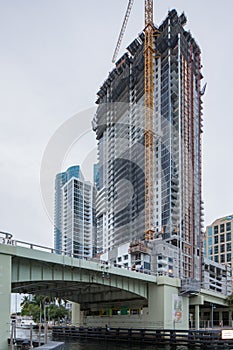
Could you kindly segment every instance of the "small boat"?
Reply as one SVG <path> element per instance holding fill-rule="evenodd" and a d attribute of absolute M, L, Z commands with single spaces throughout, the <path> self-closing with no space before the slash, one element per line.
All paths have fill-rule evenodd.
<path fill-rule="evenodd" d="M 23 318 L 18 318 L 16 323 L 16 327 L 19 328 L 30 329 L 31 327 L 33 328 L 37 326 L 37 322 L 36 324 L 31 317 L 21 317 Z"/>

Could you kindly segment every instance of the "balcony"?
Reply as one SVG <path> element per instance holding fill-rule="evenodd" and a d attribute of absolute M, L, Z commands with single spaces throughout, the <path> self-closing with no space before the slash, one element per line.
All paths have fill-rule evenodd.
<path fill-rule="evenodd" d="M 164 257 L 163 259 L 159 259 L 158 258 L 157 263 L 162 265 L 167 266 L 168 262 Z"/>

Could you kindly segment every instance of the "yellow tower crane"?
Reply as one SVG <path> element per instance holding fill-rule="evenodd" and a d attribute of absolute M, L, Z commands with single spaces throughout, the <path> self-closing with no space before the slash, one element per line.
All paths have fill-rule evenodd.
<path fill-rule="evenodd" d="M 154 155 L 155 138 L 154 129 L 154 72 L 155 57 L 158 55 L 155 50 L 154 37 L 160 33 L 156 28 L 153 21 L 153 0 L 144 0 L 144 14 L 145 18 L 144 39 L 144 147 L 145 186 L 145 240 L 150 240 L 154 239 L 155 230 L 154 203 L 155 177 L 154 170 L 155 166 Z M 114 50 L 113 62 L 115 62 L 125 30 L 133 3 L 133 0 L 129 0 L 128 6 L 120 33 L 115 51 Z"/>
<path fill-rule="evenodd" d="M 145 148 L 144 148 L 145 186 L 145 240 L 150 240 L 154 239 L 155 229 L 155 220 L 154 213 L 155 207 L 154 202 L 155 180 L 155 176 L 154 169 L 155 171 L 154 150 L 155 145 L 154 120 L 155 116 L 154 99 L 154 73 L 155 57 L 158 57 L 158 54 L 155 50 L 154 39 L 155 35 L 159 35 L 159 32 L 156 28 L 153 21 L 153 0 L 145 0 L 145 23 L 144 36 L 145 34 L 144 43 L 144 144 Z"/>

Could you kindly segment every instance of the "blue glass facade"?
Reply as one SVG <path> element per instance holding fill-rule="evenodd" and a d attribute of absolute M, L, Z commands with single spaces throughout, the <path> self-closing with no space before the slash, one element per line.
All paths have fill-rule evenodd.
<path fill-rule="evenodd" d="M 93 181 L 97 189 L 99 188 L 99 164 L 94 164 L 93 169 L 93 180 L 95 181 Z"/>
<path fill-rule="evenodd" d="M 83 180 L 83 176 L 81 172 L 80 167 L 79 165 L 69 167 L 65 172 L 58 173 L 56 176 L 55 183 L 55 205 L 54 226 L 54 248 L 58 254 L 62 249 L 62 187 L 73 177 Z"/>

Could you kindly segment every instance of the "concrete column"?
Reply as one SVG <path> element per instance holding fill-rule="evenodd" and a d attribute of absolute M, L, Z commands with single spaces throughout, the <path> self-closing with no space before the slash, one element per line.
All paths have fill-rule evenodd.
<path fill-rule="evenodd" d="M 200 305 L 195 305 L 195 329 L 198 330 L 199 330 L 200 320 L 199 311 L 200 313 L 199 306 Z"/>
<path fill-rule="evenodd" d="M 179 289 L 179 281 L 168 277 L 157 277 L 157 284 L 149 284 L 148 289 L 149 294 L 148 297 L 148 309 L 146 309 L 142 319 L 144 328 L 185 329 L 189 329 L 189 311 L 188 298 L 178 295 Z"/>
<path fill-rule="evenodd" d="M 79 326 L 80 326 L 80 304 L 72 302 L 72 325 Z"/>
<path fill-rule="evenodd" d="M 228 326 L 231 326 L 232 328 L 232 310 L 229 310 L 229 322 Z"/>
<path fill-rule="evenodd" d="M 222 321 L 222 310 L 220 310 L 219 313 L 219 326 L 223 326 Z"/>
<path fill-rule="evenodd" d="M 10 316 L 11 294 L 11 256 L 2 254 L 0 254 L 0 350 L 8 350 L 7 340 L 10 336 Z"/>

